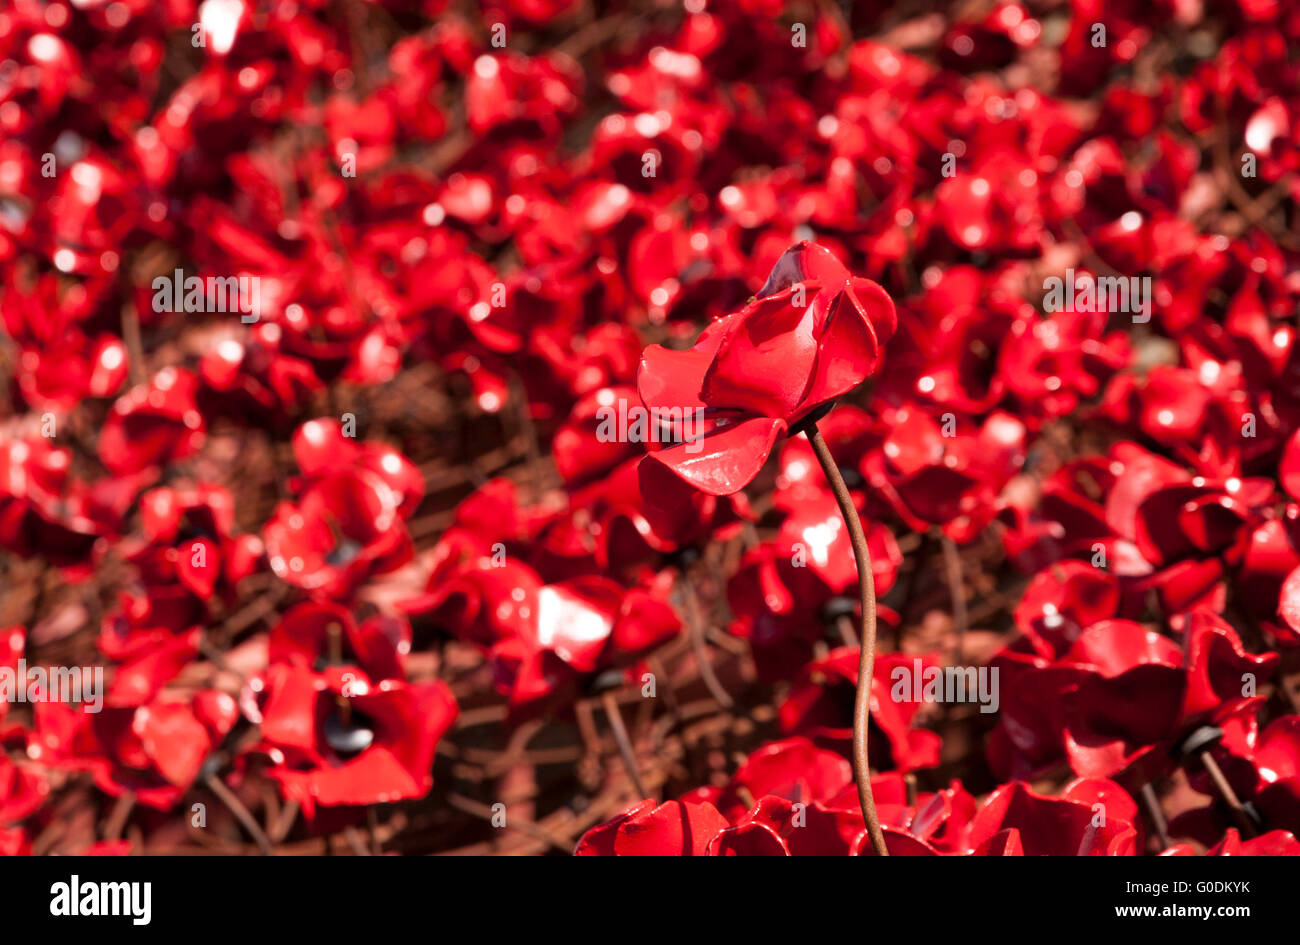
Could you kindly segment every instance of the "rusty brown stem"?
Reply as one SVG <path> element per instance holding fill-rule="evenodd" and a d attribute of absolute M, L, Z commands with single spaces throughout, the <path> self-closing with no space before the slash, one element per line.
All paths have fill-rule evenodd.
<path fill-rule="evenodd" d="M 1210 752 L 1206 750 L 1201 752 L 1199 758 L 1221 798 L 1228 807 L 1243 837 L 1248 840 L 1257 834 L 1255 826 L 1243 805 Z"/>
<path fill-rule="evenodd" d="M 963 578 L 963 571 L 959 552 L 954 541 L 945 534 L 940 533 L 945 565 L 945 573 L 950 595 L 955 633 L 955 652 L 954 665 L 960 665 L 964 658 L 964 636 L 968 626 L 968 619 Z"/>
<path fill-rule="evenodd" d="M 215 774 L 209 774 L 204 779 L 205 785 L 230 811 L 253 839 L 263 855 L 269 856 L 274 855 L 273 847 L 263 830 L 236 794 Z"/>
<path fill-rule="evenodd" d="M 829 482 L 850 536 L 859 580 L 862 626 L 858 680 L 854 709 L 853 740 L 853 765 L 861 808 L 875 854 L 882 857 L 888 854 L 876 809 L 871 786 L 868 747 L 871 690 L 876 636 L 876 604 L 873 573 L 865 534 L 855 505 L 827 444 L 814 423 L 807 428 L 808 439 Z"/>
<path fill-rule="evenodd" d="M 634 747 L 627 730 L 616 698 L 613 691 L 606 691 L 602 698 L 604 708 L 627 772 L 639 799 L 644 799 L 648 796 L 639 772 Z"/>

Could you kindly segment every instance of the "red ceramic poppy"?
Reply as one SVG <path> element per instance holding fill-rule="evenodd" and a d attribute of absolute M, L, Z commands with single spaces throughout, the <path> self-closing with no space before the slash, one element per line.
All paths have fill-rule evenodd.
<path fill-rule="evenodd" d="M 852 739 L 851 700 L 846 698 L 857 686 L 858 652 L 856 647 L 843 647 L 835 649 L 824 659 L 807 664 L 800 672 L 778 712 L 782 727 L 787 732 L 805 734 L 838 746 L 846 745 Z M 913 668 L 913 658 L 902 654 L 887 654 L 876 658 L 872 686 L 871 730 L 885 735 L 885 742 L 873 754 L 882 766 L 888 758 L 900 772 L 937 765 L 940 740 L 936 733 L 910 727 L 922 704 L 909 698 L 896 701 L 890 693 L 894 683 L 890 676 L 895 667 Z M 934 665 L 934 657 L 922 659 L 925 666 Z"/>
<path fill-rule="evenodd" d="M 1111 804 L 1089 798 L 1081 800 L 1065 797 L 1056 798 L 1038 794 L 1021 782 L 1000 786 L 986 800 L 972 822 L 970 842 L 978 847 L 990 841 L 1001 831 L 1015 828 L 1024 855 L 1093 856 L 1130 856 L 1136 853 L 1136 830 L 1131 821 L 1112 815 Z M 1125 804 L 1115 808 L 1116 812 L 1128 809 Z M 1115 786 L 1114 793 L 1123 793 Z"/>
<path fill-rule="evenodd" d="M 1064 663 L 1089 670 L 1067 696 L 1066 752 L 1076 773 L 1086 777 L 1110 777 L 1138 763 L 1152 775 L 1169 764 L 1168 748 L 1200 721 L 1218 722 L 1252 712 L 1259 706 L 1259 696 L 1244 695 L 1243 672 L 1262 682 L 1271 676 L 1277 661 L 1276 654 L 1253 655 L 1244 651 L 1235 632 L 1217 616 L 1205 611 L 1193 611 L 1189 619 L 1189 637 L 1182 650 L 1166 638 L 1119 620 L 1096 625 L 1078 639 Z"/>
<path fill-rule="evenodd" d="M 271 630 L 268 640 L 267 659 L 270 664 L 283 663 L 313 669 L 334 658 L 335 647 L 340 659 L 356 665 L 375 681 L 404 678 L 402 664 L 411 646 L 411 629 L 404 618 L 376 614 L 358 625 L 348 609 L 332 603 L 305 602 L 288 610 Z"/>
<path fill-rule="evenodd" d="M 1222 841 L 1206 852 L 1206 856 L 1300 856 L 1300 842 L 1292 832 L 1284 830 L 1275 830 L 1244 841 L 1236 828 L 1228 828 Z"/>
<path fill-rule="evenodd" d="M 740 490 L 756 476 L 778 438 L 866 380 L 875 368 L 882 348 L 897 324 L 893 304 L 878 284 L 855 278 L 824 248 L 805 242 L 793 246 L 780 258 L 756 299 L 745 308 L 712 324 L 688 352 L 675 352 L 657 345 L 645 349 L 637 383 L 644 405 L 664 418 L 687 410 L 703 412 L 706 433 L 692 442 L 682 442 L 651 453 L 641 465 L 662 466 L 704 492 L 723 496 Z"/>
<path fill-rule="evenodd" d="M 346 596 L 370 575 L 390 572 L 411 558 L 410 540 L 400 515 L 401 497 L 380 474 L 359 466 L 325 475 L 308 485 L 297 503 L 281 503 L 262 532 L 270 568 L 288 583 L 325 596 Z"/>
<path fill-rule="evenodd" d="M 374 683 L 353 673 L 316 674 L 307 669 L 282 665 L 269 668 L 259 720 L 263 742 L 256 750 L 271 760 L 270 776 L 279 782 L 286 797 L 301 802 L 306 813 L 320 806 L 375 804 L 425 796 L 432 784 L 432 762 L 437 742 L 455 721 L 458 710 L 451 692 L 442 681 L 416 685 L 390 680 Z"/>
<path fill-rule="evenodd" d="M 233 699 L 226 694 L 203 690 L 186 703 L 159 699 L 128 708 L 106 708 L 94 714 L 56 702 L 40 703 L 36 708 L 36 724 L 28 754 L 53 767 L 89 771 L 100 789 L 115 797 L 131 791 L 142 803 L 165 811 L 176 804 L 193 783 L 209 753 L 224 737 L 237 719 Z"/>
<path fill-rule="evenodd" d="M 22 821 L 39 809 L 45 802 L 50 790 L 49 782 L 38 769 L 26 765 L 16 764 L 6 756 L 0 755 L 0 823 L 14 823 Z"/>
<path fill-rule="evenodd" d="M 100 458 L 107 468 L 118 475 L 135 473 L 163 463 L 169 463 L 192 454 L 205 439 L 205 423 L 196 403 L 197 378 L 189 371 L 165 368 L 147 385 L 138 386 L 119 398 L 100 433 L 98 450 Z"/>
<path fill-rule="evenodd" d="M 827 801 L 833 799 L 852 782 L 852 770 L 847 760 L 836 753 L 818 748 L 806 738 L 797 737 L 767 744 L 753 754 L 739 767 L 718 799 L 717 806 L 731 820 L 736 820 L 752 807 L 755 799 L 774 794 L 793 802 Z"/>
<path fill-rule="evenodd" d="M 651 800 L 638 803 L 615 819 L 591 829 L 578 841 L 575 856 L 699 856 L 708 854 L 710 843 L 716 834 L 729 826 L 728 821 L 710 804 L 670 801 L 658 806 Z"/>

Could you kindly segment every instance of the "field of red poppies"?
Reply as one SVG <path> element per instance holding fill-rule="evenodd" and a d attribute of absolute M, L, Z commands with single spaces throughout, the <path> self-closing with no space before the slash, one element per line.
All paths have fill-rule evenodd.
<path fill-rule="evenodd" d="M 0 854 L 1300 856 L 1300 8 L 1278 0 L 1055 0 L 864 4 L 819 0 L 6 0 L 0 22 Z"/>

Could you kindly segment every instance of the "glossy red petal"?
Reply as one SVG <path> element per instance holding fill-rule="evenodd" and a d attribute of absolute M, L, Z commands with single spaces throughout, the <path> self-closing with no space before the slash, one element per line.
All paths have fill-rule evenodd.
<path fill-rule="evenodd" d="M 650 454 L 641 461 L 642 482 L 653 489 L 653 473 L 645 471 L 648 463 L 666 468 L 691 485 L 711 495 L 726 496 L 743 489 L 758 473 L 766 461 L 777 439 L 787 428 L 782 420 L 766 417 L 757 417 L 719 425 L 695 441 L 674 445 Z"/>

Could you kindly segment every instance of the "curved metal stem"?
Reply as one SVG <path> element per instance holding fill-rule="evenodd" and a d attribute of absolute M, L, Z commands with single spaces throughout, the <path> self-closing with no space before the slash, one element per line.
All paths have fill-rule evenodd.
<path fill-rule="evenodd" d="M 852 498 L 826 443 L 814 422 L 808 426 L 806 433 L 821 466 L 826 475 L 849 533 L 858 573 L 862 619 L 862 628 L 858 680 L 854 709 L 853 740 L 853 765 L 861 808 L 875 854 L 882 857 L 888 855 L 871 788 L 868 743 L 871 692 L 876 634 L 876 604 L 873 573 L 864 530 Z"/>

